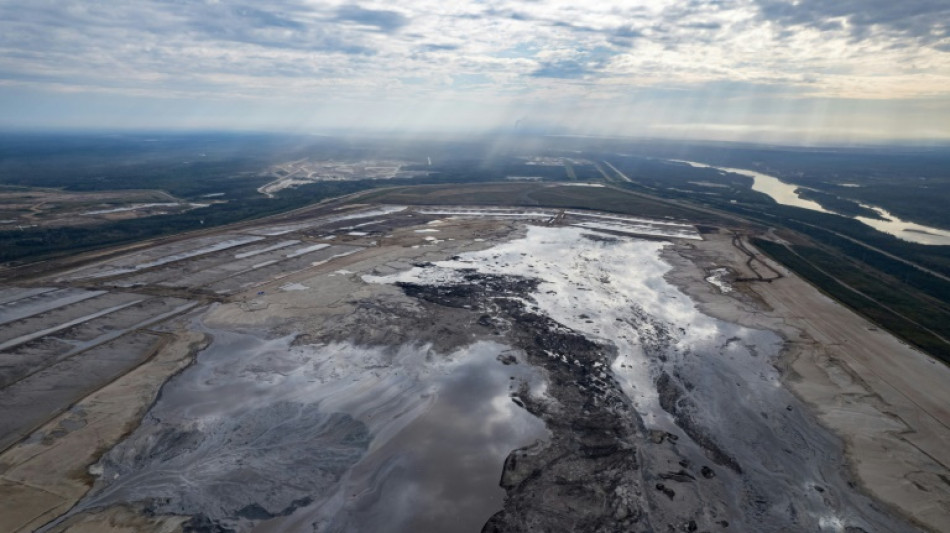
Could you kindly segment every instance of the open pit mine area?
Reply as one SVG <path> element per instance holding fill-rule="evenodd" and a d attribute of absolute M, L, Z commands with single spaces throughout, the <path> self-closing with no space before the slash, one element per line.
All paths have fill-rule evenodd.
<path fill-rule="evenodd" d="M 349 204 L 91 254 L 9 277 L 0 289 L 0 531 L 132 532 L 567 531 L 573 532 L 762 531 L 894 532 L 950 530 L 950 370 L 873 326 L 765 257 L 731 229 L 581 210 Z"/>

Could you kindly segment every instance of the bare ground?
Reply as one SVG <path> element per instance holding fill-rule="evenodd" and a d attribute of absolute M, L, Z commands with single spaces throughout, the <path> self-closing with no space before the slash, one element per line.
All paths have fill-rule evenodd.
<path fill-rule="evenodd" d="M 208 342 L 205 336 L 198 332 L 181 329 L 168 335 L 171 341 L 144 364 L 74 405 L 69 411 L 47 423 L 28 440 L 7 450 L 0 458 L 0 530 L 14 532 L 32 531 L 71 508 L 91 487 L 92 476 L 86 471 L 106 451 L 132 431 L 154 400 L 164 382 L 191 362 L 195 353 Z M 103 524 L 96 531 L 110 531 Z"/>
<path fill-rule="evenodd" d="M 705 313 L 727 321 L 778 332 L 787 340 L 780 364 L 784 383 L 816 412 L 821 422 L 844 441 L 856 480 L 869 493 L 928 530 L 950 531 L 950 446 L 950 410 L 949 369 L 881 331 L 776 264 L 785 277 L 770 283 L 735 283 L 735 292 L 725 294 L 705 280 L 712 268 L 728 267 L 734 277 L 752 277 L 744 255 L 732 245 L 729 234 L 708 234 L 702 242 L 681 243 L 666 252 L 665 259 L 676 267 L 666 277 L 694 299 Z M 455 327 L 471 312 L 446 310 L 430 324 L 418 317 L 431 316 L 395 287 L 361 283 L 359 274 L 387 274 L 408 268 L 414 263 L 444 259 L 456 253 L 483 248 L 520 232 L 517 224 L 483 221 L 452 221 L 429 227 L 438 229 L 436 243 L 410 228 L 392 231 L 364 250 L 230 296 L 207 316 L 207 323 L 239 328 L 272 328 L 275 333 L 299 332 L 301 343 L 322 342 L 359 334 L 358 343 L 392 345 L 429 328 L 428 339 L 444 350 L 473 340 L 469 329 Z M 133 430 L 167 378 L 187 366 L 198 347 L 207 341 L 200 332 L 177 329 L 170 343 L 140 367 L 93 394 L 47 424 L 32 438 L 0 454 L 0 531 L 29 531 L 70 509 L 89 489 L 92 479 L 86 470 L 108 449 Z M 58 527 L 72 531 L 174 531 L 184 522 L 177 517 L 145 517 L 130 508 L 113 507 L 103 511 L 78 515 Z M 511 483 L 517 473 L 515 464 L 507 465 L 503 483 Z M 402 316 L 401 322 L 391 323 L 393 316 Z M 623 519 L 637 515 L 633 509 Z M 308 290 L 287 289 L 299 285 Z"/>
<path fill-rule="evenodd" d="M 931 531 L 950 531 L 950 427 L 950 369 L 871 324 L 863 318 L 824 295 L 797 276 L 775 263 L 771 265 L 786 276 L 770 283 L 741 283 L 735 296 L 724 295 L 711 286 L 697 281 L 699 267 L 727 266 L 741 277 L 750 274 L 725 234 L 707 235 L 706 240 L 693 246 L 681 246 L 667 256 L 678 266 L 668 277 L 694 298 L 705 312 L 728 321 L 778 331 L 786 340 L 786 349 L 779 364 L 784 373 L 784 383 L 813 409 L 822 423 L 845 441 L 852 471 L 867 492 Z"/>

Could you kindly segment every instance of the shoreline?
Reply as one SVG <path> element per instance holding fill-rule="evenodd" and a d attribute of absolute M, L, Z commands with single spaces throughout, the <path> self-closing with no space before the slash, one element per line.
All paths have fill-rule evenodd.
<path fill-rule="evenodd" d="M 5 502 L 17 502 L 19 505 L 4 505 L 0 518 L 0 531 L 33 531 L 64 514 L 83 498 L 92 486 L 89 469 L 100 457 L 134 430 L 158 397 L 163 386 L 172 377 L 190 365 L 199 351 L 207 345 L 209 339 L 199 332 L 177 328 L 167 334 L 174 337 L 149 360 L 106 386 L 85 397 L 64 413 L 54 418 L 33 432 L 31 437 L 0 454 L 0 495 Z"/>
<path fill-rule="evenodd" d="M 883 331 L 760 253 L 761 257 L 785 276 L 770 283 L 740 283 L 731 294 L 723 294 L 706 281 L 703 274 L 711 265 L 725 266 L 742 278 L 748 270 L 724 234 L 710 234 L 702 243 L 676 244 L 662 254 L 675 267 L 666 278 L 691 297 L 702 312 L 730 322 L 775 331 L 785 339 L 785 347 L 773 363 L 781 372 L 783 385 L 806 405 L 818 421 L 843 441 L 848 470 L 865 493 L 921 527 L 933 531 L 950 530 L 950 486 L 944 476 L 950 463 L 950 392 L 939 384 L 950 381 L 950 369 Z"/>
<path fill-rule="evenodd" d="M 666 265 L 662 278 L 689 298 L 696 311 L 723 322 L 777 333 L 772 359 L 758 361 L 787 400 L 768 404 L 767 414 L 798 422 L 802 428 L 813 428 L 836 458 L 825 466 L 835 471 L 835 483 L 817 471 L 802 480 L 829 481 L 818 493 L 857 492 L 864 503 L 843 508 L 826 500 L 824 506 L 838 509 L 881 508 L 924 529 L 940 531 L 950 527 L 950 484 L 945 475 L 950 458 L 950 429 L 950 393 L 939 390 L 950 370 L 885 333 L 769 259 L 765 265 L 784 276 L 769 283 L 735 281 L 756 277 L 741 249 L 734 246 L 732 235 L 724 231 L 704 235 L 704 240 L 677 240 L 661 246 L 658 259 Z M 391 285 L 366 284 L 363 275 L 386 276 L 456 257 L 460 253 L 486 250 L 525 236 L 525 225 L 509 221 L 448 219 L 393 226 L 362 249 L 338 260 L 314 263 L 308 268 L 232 293 L 218 307 L 194 309 L 160 329 L 172 341 L 139 367 L 87 397 L 37 431 L 33 437 L 0 455 L 0 494 L 16 512 L 0 515 L 0 530 L 30 531 L 72 508 L 89 490 L 90 464 L 134 430 L 169 378 L 188 366 L 208 337 L 188 326 L 188 318 L 202 312 L 205 320 L 233 329 L 263 328 L 277 335 L 298 334 L 291 345 L 322 344 L 345 337 L 366 345 L 391 345 L 407 338 L 428 338 L 434 328 L 443 333 L 429 339 L 440 354 L 483 337 L 492 339 L 492 329 L 459 328 L 460 324 L 476 323 L 478 304 L 441 306 L 438 293 L 427 303 Z M 120 505 L 68 517 L 53 529 L 92 530 L 159 530 L 187 519 L 176 515 L 147 516 Z M 660 468 L 669 457 L 683 459 L 671 439 L 643 444 L 651 450 L 638 473 L 645 488 L 654 476 L 670 474 Z M 509 317 L 509 328 L 523 328 L 510 341 L 552 337 L 528 333 L 532 323 L 523 311 Z M 766 483 L 779 497 L 821 502 L 815 492 L 801 493 L 799 483 L 781 488 Z M 656 516 L 664 516 L 667 500 L 644 494 Z M 691 498 L 684 485 L 669 513 L 678 514 Z M 678 409 L 662 403 L 676 388 L 665 387 L 660 397 L 663 410 L 673 417 Z M 777 453 L 799 434 L 775 430 L 786 439 L 773 444 Z M 694 364 L 695 379 L 720 367 L 711 359 L 702 370 Z M 731 408 L 743 409 L 742 397 L 726 391 Z M 760 378 L 740 372 L 734 376 L 746 386 Z M 691 420 L 681 417 L 672 431 L 693 428 Z M 579 331 L 594 328 L 582 319 L 573 326 Z M 786 463 L 787 472 L 804 472 L 797 463 Z M 760 453 L 737 442 L 750 458 Z M 707 442 L 706 436 L 687 432 L 691 439 Z M 733 474 L 723 472 L 717 479 L 726 484 Z M 600 325 L 613 332 L 613 319 Z M 532 405 L 531 400 L 518 394 L 521 404 Z M 565 381 L 597 373 L 581 373 Z M 699 498 L 699 505 L 717 505 Z M 829 520 L 846 520 L 844 513 Z M 544 367 L 546 357 L 534 361 Z"/>

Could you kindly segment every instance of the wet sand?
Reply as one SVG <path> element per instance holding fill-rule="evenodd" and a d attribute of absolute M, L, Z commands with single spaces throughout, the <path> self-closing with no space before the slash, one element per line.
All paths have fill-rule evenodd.
<path fill-rule="evenodd" d="M 751 275 L 725 235 L 709 235 L 705 241 L 667 255 L 678 266 L 669 278 L 699 302 L 703 311 L 726 320 L 779 332 L 787 341 L 779 366 L 783 383 L 805 401 L 826 427 L 843 439 L 856 480 L 867 492 L 930 531 L 950 531 L 950 486 L 947 482 L 950 448 L 950 369 L 871 324 L 779 265 L 772 264 L 786 276 L 771 283 L 740 284 L 741 292 L 726 296 L 707 284 L 697 282 L 702 267 L 726 266 L 743 276 Z"/>
<path fill-rule="evenodd" d="M 102 459 L 100 480 L 74 513 L 125 503 L 143 504 L 150 514 L 200 516 L 244 531 L 249 527 L 242 518 L 261 522 L 253 531 L 283 531 L 320 523 L 322 531 L 417 531 L 420 527 L 432 530 L 476 531 L 500 507 L 504 493 L 497 485 L 499 466 L 510 450 L 532 443 L 546 434 L 543 424 L 510 401 L 511 386 L 540 378 L 523 365 L 503 365 L 497 358 L 511 349 L 501 344 L 480 342 L 449 354 L 438 354 L 423 346 L 363 348 L 342 344 L 319 347 L 289 347 L 290 337 L 266 341 L 255 335 L 210 330 L 215 342 L 199 355 L 195 364 L 169 382 L 139 429 Z"/>
<path fill-rule="evenodd" d="M 167 379 L 190 363 L 195 353 L 205 340 L 201 333 L 179 330 L 166 345 L 147 362 L 103 388 L 82 399 L 68 411 L 44 425 L 27 440 L 5 451 L 0 458 L 0 531 L 32 531 L 70 509 L 90 489 L 92 478 L 86 470 L 106 451 L 117 443 L 137 425 Z M 99 531 L 109 531 L 101 523 Z"/>
<path fill-rule="evenodd" d="M 85 469 L 112 449 L 95 469 L 97 486 L 54 531 L 173 531 L 185 524 L 199 532 L 220 523 L 255 532 L 306 529 L 317 523 L 325 530 L 477 530 L 499 508 L 512 525 L 546 503 L 617 523 L 739 528 L 813 523 L 830 532 L 855 523 L 870 531 L 913 529 L 882 514 L 851 482 L 933 531 L 948 530 L 947 457 L 947 370 L 860 319 L 792 275 L 770 284 L 731 284 L 729 272 L 746 276 L 744 258 L 723 234 L 669 245 L 586 229 L 559 229 L 596 234 L 582 249 L 561 243 L 546 251 L 505 244 L 529 234 L 522 223 L 508 220 L 431 220 L 428 216 L 346 237 L 358 251 L 277 278 L 258 280 L 201 316 L 208 330 L 178 331 L 175 340 L 145 364 L 91 396 L 0 457 L 3 530 L 31 530 L 83 499 L 93 479 Z M 502 291 L 449 300 L 420 286 L 414 296 L 402 286 L 365 280 L 450 268 L 472 277 L 472 287 Z M 564 487 L 610 485 L 606 459 L 623 482 L 609 498 L 584 503 Z M 162 396 L 138 425 L 162 382 L 191 361 L 189 348 L 212 334 L 217 339 L 193 367 L 168 382 Z M 541 346 L 556 341 L 574 345 L 573 352 L 547 354 Z M 517 277 L 537 277 L 545 291 L 533 293 Z M 610 249 L 633 242 L 638 253 L 614 256 Z M 624 279 L 628 268 L 641 269 L 646 281 Z M 608 427 L 626 441 L 593 437 Z M 522 477 L 534 464 L 542 474 L 529 483 Z M 181 483 L 205 489 L 182 493 Z M 498 297 L 515 303 L 494 309 Z M 609 425 L 623 412 L 623 425 Z M 527 491 L 512 490 L 522 480 Z"/>

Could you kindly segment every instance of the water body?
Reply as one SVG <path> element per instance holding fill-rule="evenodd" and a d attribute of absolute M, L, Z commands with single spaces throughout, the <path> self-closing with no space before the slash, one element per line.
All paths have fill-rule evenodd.
<path fill-rule="evenodd" d="M 675 453 L 648 437 L 634 439 L 639 467 L 616 479 L 618 484 L 593 500 L 605 510 L 614 509 L 613 494 L 635 494 L 644 514 L 639 528 L 612 527 L 616 530 L 697 531 L 914 531 L 880 510 L 849 483 L 841 442 L 819 424 L 786 387 L 775 364 L 785 342 L 773 331 L 753 329 L 707 316 L 693 300 L 665 279 L 672 267 L 660 256 L 669 243 L 598 234 L 587 228 L 530 226 L 523 237 L 387 276 L 363 276 L 365 281 L 450 287 L 465 283 L 473 275 L 514 276 L 541 281 L 528 298 L 536 313 L 615 350 L 612 364 L 588 367 L 589 374 L 610 373 L 647 428 L 674 435 Z M 545 356 L 577 368 L 586 368 L 575 350 L 551 348 Z M 550 493 L 535 505 L 558 512 L 558 487 L 549 485 Z M 663 476 L 682 468 L 698 479 L 669 482 Z M 716 477 L 707 479 L 696 471 L 702 465 L 712 465 Z M 565 421 L 583 408 L 575 404 L 559 412 Z M 675 487 L 675 498 L 658 493 L 657 484 Z M 671 399 L 671 389 L 657 378 L 662 375 L 681 392 Z M 568 382 L 552 373 L 552 391 Z M 603 443 L 626 438 L 606 431 Z M 685 515 L 697 520 L 692 528 L 683 522 Z M 579 465 L 564 481 L 585 471 Z M 596 401 L 597 390 L 585 390 Z M 733 468 L 722 457 L 733 457 Z M 561 449 L 564 458 L 573 452 Z M 720 451 L 710 453 L 711 443 Z M 724 518 L 730 529 L 720 526 Z"/>
<path fill-rule="evenodd" d="M 503 365 L 497 358 L 510 350 L 500 343 L 479 342 L 446 354 L 435 353 L 426 346 L 362 347 L 341 343 L 323 346 L 291 346 L 292 337 L 267 339 L 251 334 L 212 330 L 215 340 L 190 368 L 169 382 L 139 428 L 98 463 L 99 478 L 91 494 L 77 506 L 77 511 L 136 502 L 152 513 L 200 516 L 207 522 L 244 532 L 327 531 L 476 531 L 503 505 L 504 492 L 498 485 L 504 460 L 511 451 L 547 437 L 544 424 L 511 401 L 510 390 L 524 381 L 540 389 L 544 380 L 527 365 Z"/>
<path fill-rule="evenodd" d="M 927 245 L 950 245 L 950 231 L 927 226 L 904 220 L 878 207 L 861 204 L 862 206 L 876 211 L 884 220 L 873 219 L 865 217 L 851 217 L 877 230 L 910 242 Z M 696 167 L 707 168 L 712 168 L 723 171 L 747 176 L 753 178 L 753 190 L 766 194 L 780 204 L 808 209 L 819 212 L 837 214 L 824 208 L 816 202 L 799 197 L 796 191 L 799 186 L 786 183 L 773 176 L 750 170 L 726 167 L 718 167 L 690 161 L 676 161 Z"/>
<path fill-rule="evenodd" d="M 886 220 L 881 220 L 863 217 L 854 217 L 858 220 L 878 230 L 918 244 L 933 245 L 950 245 L 950 231 L 935 228 L 900 219 L 894 215 L 881 208 L 862 204 L 862 206 L 873 210 Z"/>

